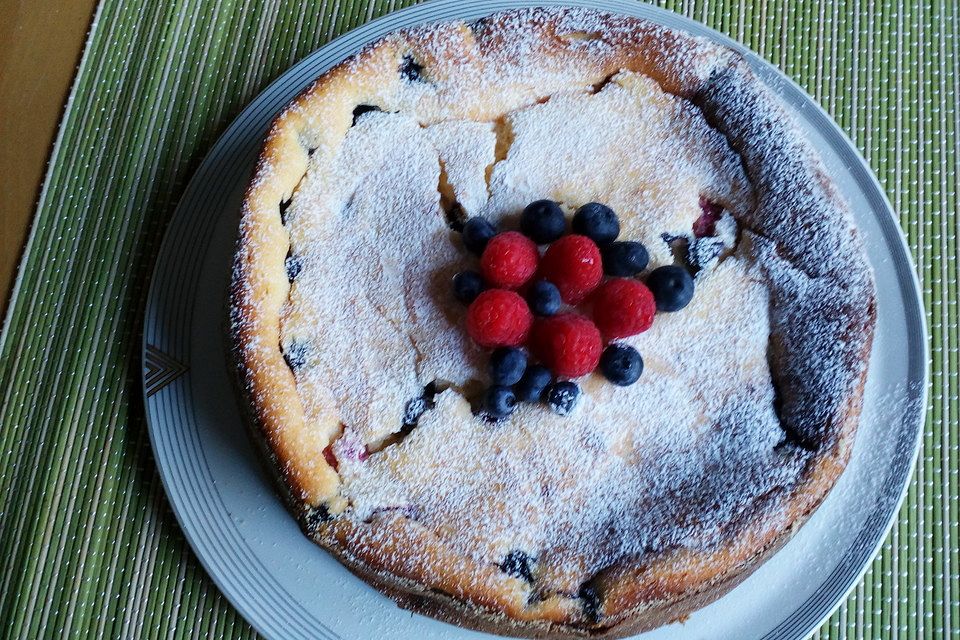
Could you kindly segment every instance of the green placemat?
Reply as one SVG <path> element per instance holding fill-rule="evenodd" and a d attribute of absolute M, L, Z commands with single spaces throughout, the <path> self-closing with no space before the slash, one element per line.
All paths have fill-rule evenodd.
<path fill-rule="evenodd" d="M 0 625 L 6 637 L 101 637 L 110 638 L 251 637 L 255 635 L 199 567 L 169 510 L 150 452 L 140 397 L 139 326 L 148 280 L 163 231 L 187 179 L 219 132 L 261 88 L 301 57 L 342 32 L 404 4 L 377 0 L 326 0 L 300 3 L 281 0 L 103 0 L 99 6 L 62 124 L 0 344 Z M 897 525 L 860 585 L 815 638 L 943 638 L 960 636 L 958 481 L 957 181 L 958 177 L 958 8 L 954 2 L 786 1 L 700 0 L 658 3 L 703 22 L 747 44 L 798 81 L 837 119 L 874 168 L 900 217 L 918 267 L 931 335 L 932 380 L 921 459 Z"/>

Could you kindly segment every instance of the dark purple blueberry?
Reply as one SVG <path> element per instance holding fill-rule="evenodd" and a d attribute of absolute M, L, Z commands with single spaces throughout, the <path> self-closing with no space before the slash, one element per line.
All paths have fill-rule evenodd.
<path fill-rule="evenodd" d="M 360 117 L 367 113 L 374 112 L 382 111 L 379 106 L 372 105 L 362 104 L 355 107 L 352 113 L 352 123 L 355 125 Z"/>
<path fill-rule="evenodd" d="M 302 270 L 303 266 L 303 261 L 302 257 L 294 255 L 289 255 L 285 260 L 285 267 L 289 282 L 293 282 Z"/>
<path fill-rule="evenodd" d="M 289 367 L 293 370 L 297 370 L 306 364 L 307 354 L 307 347 L 305 343 L 294 340 L 289 343 L 283 350 L 283 356 Z"/>
<path fill-rule="evenodd" d="M 609 207 L 600 203 L 590 202 L 579 208 L 572 219 L 572 228 L 575 233 L 589 237 L 599 246 L 612 242 L 619 235 L 620 227 L 616 213 Z"/>
<path fill-rule="evenodd" d="M 325 505 L 321 505 L 308 511 L 305 518 L 308 530 L 313 531 L 323 523 L 331 521 L 334 519 Z"/>
<path fill-rule="evenodd" d="M 526 580 L 528 582 L 533 582 L 532 560 L 529 555 L 519 550 L 514 550 L 508 553 L 508 554 L 500 565 L 502 571 L 512 576 Z"/>
<path fill-rule="evenodd" d="M 477 271 L 464 271 L 455 275 L 453 279 L 453 288 L 455 297 L 461 302 L 465 304 L 469 304 L 484 290 L 484 284 L 482 276 Z"/>
<path fill-rule="evenodd" d="M 600 620 L 602 609 L 602 601 L 599 593 L 595 587 L 589 583 L 584 583 L 580 588 L 578 592 L 578 596 L 581 602 L 585 616 L 592 622 L 596 622 Z"/>
<path fill-rule="evenodd" d="M 494 385 L 509 386 L 513 385 L 520 381 L 526 369 L 527 363 L 527 356 L 521 349 L 513 347 L 502 347 L 495 350 L 491 355 L 489 369 L 491 380 Z"/>
<path fill-rule="evenodd" d="M 502 386 L 493 386 L 488 389 L 484 399 L 484 413 L 491 418 L 498 420 L 508 417 L 515 409 L 517 404 L 517 400 L 513 391 L 510 387 Z"/>
<path fill-rule="evenodd" d="M 619 386 L 629 386 L 638 380 L 643 370 L 643 361 L 638 351 L 629 345 L 621 344 L 612 344 L 605 349 L 600 360 L 599 367 L 606 378 L 611 382 Z"/>
<path fill-rule="evenodd" d="M 399 70 L 401 77 L 408 81 L 418 81 L 423 79 L 422 76 L 423 66 L 415 61 L 411 54 L 405 54 L 402 59 Z"/>
<path fill-rule="evenodd" d="M 557 414 L 563 416 L 567 415 L 573 411 L 578 404 L 581 394 L 580 388 L 575 382 L 569 381 L 559 381 L 550 385 L 545 392 L 548 405 Z"/>
<path fill-rule="evenodd" d="M 462 234 L 463 241 L 466 248 L 477 255 L 481 255 L 489 240 L 497 234 L 496 228 L 485 218 L 477 216 L 469 218 L 464 224 Z"/>
<path fill-rule="evenodd" d="M 545 280 L 535 282 L 528 294 L 528 302 L 534 314 L 542 316 L 550 316 L 555 314 L 560 310 L 561 304 L 561 296 L 558 288 L 552 283 Z"/>
<path fill-rule="evenodd" d="M 653 294 L 656 302 L 657 310 L 665 312 L 674 312 L 682 309 L 688 305 L 694 295 L 694 283 L 693 279 L 687 270 L 679 266 L 673 265 L 667 265 L 655 269 L 646 280 L 646 284 Z"/>
<path fill-rule="evenodd" d="M 520 381 L 514 387 L 514 391 L 519 401 L 536 403 L 541 401 L 545 390 L 552 380 L 552 374 L 547 368 L 540 365 L 529 365 Z"/>
<path fill-rule="evenodd" d="M 522 232 L 538 244 L 546 244 L 554 241 L 561 237 L 566 229 L 566 221 L 562 210 L 556 202 L 544 199 L 535 201 L 526 206 L 522 213 L 520 224 Z"/>
<path fill-rule="evenodd" d="M 426 385 L 421 396 L 408 401 L 405 407 L 403 422 L 403 427 L 412 427 L 416 426 L 421 416 L 427 411 L 435 407 L 435 397 L 438 392 L 437 385 L 433 382 Z"/>
<path fill-rule="evenodd" d="M 648 252 L 642 243 L 633 241 L 619 241 L 605 245 L 601 249 L 604 271 L 608 275 L 619 277 L 634 277 L 645 269 L 649 261 Z"/>

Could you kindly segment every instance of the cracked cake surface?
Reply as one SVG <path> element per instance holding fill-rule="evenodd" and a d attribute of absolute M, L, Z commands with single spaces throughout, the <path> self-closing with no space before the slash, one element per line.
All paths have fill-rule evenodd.
<path fill-rule="evenodd" d="M 824 498 L 846 463 L 858 419 L 875 314 L 872 276 L 848 211 L 815 154 L 776 100 L 732 50 L 637 19 L 578 9 L 534 9 L 498 13 L 474 23 L 442 23 L 395 33 L 329 71 L 282 113 L 272 127 L 245 202 L 231 296 L 231 335 L 252 426 L 304 531 L 358 574 L 405 606 L 464 625 L 515 635 L 562 637 L 626 635 L 677 619 L 728 591 L 785 541 Z M 697 263 L 696 294 L 684 311 L 659 317 L 650 330 L 622 341 L 643 353 L 646 373 L 633 387 L 613 387 L 596 372 L 580 379 L 585 401 L 568 417 L 528 404 L 495 425 L 477 418 L 472 406 L 484 382 L 482 353 L 461 328 L 463 310 L 451 300 L 450 281 L 466 261 L 458 229 L 473 215 L 513 229 L 525 204 L 542 197 L 560 202 L 568 216 L 583 203 L 602 201 L 618 212 L 624 236 L 645 244 L 653 267 L 674 263 L 678 250 Z M 718 209 L 707 234 L 698 231 L 705 200 Z"/>

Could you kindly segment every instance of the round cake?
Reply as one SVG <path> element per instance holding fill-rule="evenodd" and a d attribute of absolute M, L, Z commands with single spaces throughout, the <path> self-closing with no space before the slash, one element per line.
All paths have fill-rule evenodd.
<path fill-rule="evenodd" d="M 434 24 L 397 32 L 369 46 L 321 76 L 274 120 L 244 201 L 231 293 L 230 337 L 251 429 L 304 533 L 401 606 L 471 628 L 525 637 L 620 637 L 678 620 L 731 590 L 783 544 L 823 501 L 848 462 L 859 418 L 875 320 L 874 280 L 848 208 L 806 138 L 740 55 L 710 41 L 634 18 L 581 9 L 557 8 L 500 12 L 477 21 Z M 513 355 L 542 363 L 552 381 L 544 394 L 509 386 Z M 618 243 L 643 254 L 625 258 L 610 247 L 610 214 Z M 663 275 L 668 272 L 687 288 L 665 293 Z"/>

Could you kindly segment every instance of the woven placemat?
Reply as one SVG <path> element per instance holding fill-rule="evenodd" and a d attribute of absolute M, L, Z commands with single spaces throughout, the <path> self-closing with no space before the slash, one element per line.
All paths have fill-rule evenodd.
<path fill-rule="evenodd" d="M 8 638 L 45 637 L 162 638 L 256 636 L 199 567 L 169 510 L 149 449 L 140 391 L 139 330 L 147 283 L 163 231 L 185 183 L 212 141 L 247 101 L 294 62 L 338 34 L 406 3 L 357 0 L 298 2 L 279 0 L 103 0 L 98 9 L 57 141 L 0 344 L 0 631 Z M 957 194 L 960 154 L 958 143 L 958 9 L 955 2 L 786 1 L 701 0 L 657 3 L 701 21 L 745 43 L 794 78 L 834 116 L 872 165 L 898 212 L 919 272 L 931 336 L 931 390 L 921 458 L 897 524 L 860 585 L 814 637 L 932 639 L 960 636 L 958 497 L 958 423 Z"/>

